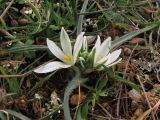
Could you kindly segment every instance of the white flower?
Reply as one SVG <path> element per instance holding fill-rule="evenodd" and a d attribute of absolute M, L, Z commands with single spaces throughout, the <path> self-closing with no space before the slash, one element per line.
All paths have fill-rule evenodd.
<path fill-rule="evenodd" d="M 98 36 L 97 40 L 94 47 L 92 48 L 95 49 L 95 53 L 93 67 L 96 67 L 101 64 L 106 65 L 104 66 L 109 67 L 116 64 L 121 61 L 121 58 L 119 58 L 121 51 L 121 49 L 114 51 L 110 53 L 111 43 L 111 37 L 108 37 L 101 45 L 100 37 Z"/>
<path fill-rule="evenodd" d="M 60 35 L 60 41 L 62 49 L 57 46 L 54 42 L 48 39 L 47 40 L 47 45 L 49 49 L 55 56 L 56 57 L 62 61 L 63 62 L 57 61 L 50 62 L 46 64 L 41 66 L 38 68 L 34 70 L 34 72 L 39 73 L 46 73 L 54 71 L 59 69 L 66 68 L 70 67 L 74 65 L 77 59 L 78 54 L 82 46 L 83 41 L 84 37 L 83 39 L 84 32 L 80 33 L 78 36 L 74 45 L 74 47 L 72 50 L 71 42 L 67 33 L 64 29 L 63 27 L 62 27 Z"/>

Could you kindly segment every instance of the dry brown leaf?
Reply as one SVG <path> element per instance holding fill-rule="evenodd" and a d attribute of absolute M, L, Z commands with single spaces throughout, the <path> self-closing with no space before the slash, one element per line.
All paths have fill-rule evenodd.
<path fill-rule="evenodd" d="M 119 37 L 119 35 L 120 37 L 122 33 L 120 29 L 114 24 L 112 24 L 112 26 L 110 30 L 109 29 L 110 33 L 109 33 L 111 37 L 113 40 Z"/>
<path fill-rule="evenodd" d="M 152 109 L 150 109 L 146 111 L 135 120 L 145 120 L 146 117 L 150 114 Z"/>
<path fill-rule="evenodd" d="M 141 7 L 148 13 L 158 13 L 158 10 L 147 7 Z"/>
<path fill-rule="evenodd" d="M 32 102 L 32 108 L 34 112 L 34 118 L 40 118 L 42 113 L 41 103 L 40 100 L 36 99 L 35 98 Z"/>
<path fill-rule="evenodd" d="M 129 41 L 129 43 L 135 45 L 137 44 L 141 45 L 145 43 L 144 39 L 142 38 L 134 37 L 136 38 L 134 38 Z"/>
<path fill-rule="evenodd" d="M 126 69 L 126 64 L 128 64 L 126 63 L 131 64 L 126 61 L 124 59 L 123 62 L 122 60 L 120 64 L 118 64 L 118 67 L 123 71 Z M 129 68 L 130 67 L 127 68 L 128 70 Z"/>
<path fill-rule="evenodd" d="M 26 96 L 24 95 L 21 96 L 17 99 L 15 101 L 15 106 L 19 109 L 23 111 L 27 111 L 28 109 L 28 100 Z"/>
<path fill-rule="evenodd" d="M 136 110 L 133 115 L 133 117 L 131 117 L 131 120 L 135 120 L 144 113 L 143 110 L 144 109 L 139 108 L 137 109 Z"/>
<path fill-rule="evenodd" d="M 0 65 L 8 65 L 8 64 L 14 67 L 21 64 L 24 64 L 26 62 L 22 61 L 10 60 L 8 61 L 7 59 L 6 61 L 2 61 L 1 60 Z"/>
<path fill-rule="evenodd" d="M 51 103 L 53 107 L 55 107 L 59 106 L 57 93 L 54 91 L 51 93 Z"/>
<path fill-rule="evenodd" d="M 129 91 L 128 94 L 131 99 L 138 103 L 139 102 L 143 99 L 143 96 L 134 89 L 133 89 Z"/>
<path fill-rule="evenodd" d="M 131 106 L 133 110 L 142 109 L 143 109 L 142 101 L 143 97 L 143 96 L 134 89 L 133 89 L 129 91 L 128 94 L 129 96 L 132 100 Z M 133 118 L 135 117 L 134 115 Z"/>
<path fill-rule="evenodd" d="M 7 93 L 5 89 L 1 88 L 0 89 L 0 103 L 4 101 L 6 101 L 6 99 Z"/>
<path fill-rule="evenodd" d="M 155 106 L 155 104 L 159 101 L 159 97 L 157 96 L 156 95 L 154 92 L 149 92 L 151 91 L 143 93 L 142 94 L 145 99 L 145 93 L 146 95 L 151 106 L 151 107 Z"/>
<path fill-rule="evenodd" d="M 158 108 L 160 105 L 160 100 L 155 104 L 156 105 L 146 111 L 139 117 L 135 120 L 144 120 L 153 110 Z"/>
<path fill-rule="evenodd" d="M 138 74 L 138 70 L 139 71 L 135 65 L 136 64 L 132 64 L 128 63 L 128 61 L 127 60 L 123 60 L 119 65 L 118 63 L 118 66 L 121 71 L 125 71 L 127 69 L 126 73 L 127 72 L 132 72 L 136 74 L 137 72 Z"/>
<path fill-rule="evenodd" d="M 0 88 L 0 109 L 4 109 L 6 101 L 7 101 L 7 97 L 6 99 L 7 94 L 6 90 L 2 88 Z"/>
<path fill-rule="evenodd" d="M 70 101 L 71 104 L 73 105 L 77 105 L 81 103 L 85 100 L 87 95 L 82 92 L 81 92 L 79 97 L 79 94 L 75 94 L 71 96 Z"/>
<path fill-rule="evenodd" d="M 159 91 L 160 91 L 160 84 L 154 84 L 153 86 L 154 90 Z"/>

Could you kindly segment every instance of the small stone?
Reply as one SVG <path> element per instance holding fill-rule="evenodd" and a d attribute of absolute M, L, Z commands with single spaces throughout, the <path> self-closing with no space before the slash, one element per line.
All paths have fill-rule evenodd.
<path fill-rule="evenodd" d="M 127 57 L 128 56 L 131 54 L 132 50 L 129 48 L 124 48 L 124 53 Z"/>
<path fill-rule="evenodd" d="M 23 18 L 18 20 L 19 25 L 26 25 L 31 23 L 26 19 Z"/>
<path fill-rule="evenodd" d="M 11 19 L 11 26 L 15 27 L 18 26 L 18 22 L 17 21 L 13 19 L 12 21 Z"/>

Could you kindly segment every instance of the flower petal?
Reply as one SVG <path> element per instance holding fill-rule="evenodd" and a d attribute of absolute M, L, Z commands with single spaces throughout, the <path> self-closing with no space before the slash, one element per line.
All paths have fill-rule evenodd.
<path fill-rule="evenodd" d="M 105 62 L 105 66 L 107 66 L 111 64 L 116 61 L 121 53 L 121 49 L 117 50 L 113 52 L 110 54 L 108 55 L 110 55 L 106 63 Z"/>
<path fill-rule="evenodd" d="M 58 61 L 53 61 L 55 62 L 50 62 L 46 64 L 42 65 L 38 68 L 34 70 L 34 72 L 39 73 L 46 73 L 54 71 L 59 69 L 66 68 L 70 67 L 72 65 L 68 65 Z"/>
<path fill-rule="evenodd" d="M 111 37 L 109 36 L 108 38 L 103 41 L 108 41 L 108 47 L 111 47 Z"/>
<path fill-rule="evenodd" d="M 84 37 L 83 38 L 84 32 L 81 32 L 78 36 L 75 43 L 73 53 L 74 64 L 76 62 L 77 58 L 79 52 L 82 47 L 82 45 Z"/>
<path fill-rule="evenodd" d="M 108 59 L 107 57 L 106 57 L 109 52 L 110 48 L 109 48 L 111 45 L 111 37 L 108 37 L 100 46 L 99 43 L 96 42 L 97 45 L 94 46 L 96 46 L 96 50 L 94 64 L 95 65 L 96 65 L 98 61 L 98 64 L 100 64 L 104 62 L 104 61 Z M 97 41 L 100 41 L 100 38 L 99 35 Z"/>
<path fill-rule="evenodd" d="M 94 64 L 98 65 L 101 64 L 105 62 L 109 59 L 110 55 L 108 55 L 99 60 Z"/>
<path fill-rule="evenodd" d="M 97 36 L 97 40 L 93 48 L 97 48 L 96 49 L 100 47 L 101 43 L 99 35 Z"/>
<path fill-rule="evenodd" d="M 122 59 L 121 57 L 120 59 L 119 59 L 111 64 L 110 64 L 105 67 L 110 67 L 114 65 L 119 63 Z"/>
<path fill-rule="evenodd" d="M 111 60 L 111 56 L 110 52 L 107 56 L 108 58 L 106 62 L 103 64 L 106 66 L 112 62 L 110 62 Z"/>
<path fill-rule="evenodd" d="M 97 49 L 95 50 L 94 63 L 94 67 L 96 63 L 99 55 L 100 46 L 101 44 L 100 38 L 101 37 L 97 36 L 97 40 L 93 48 L 92 47 L 92 51 L 93 49 Z"/>
<path fill-rule="evenodd" d="M 58 58 L 63 61 L 64 61 L 64 58 L 65 56 L 61 49 L 52 41 L 47 38 L 47 45 L 50 51 Z"/>
<path fill-rule="evenodd" d="M 98 56 L 99 54 L 99 59 L 100 59 L 106 56 L 109 52 L 110 48 L 109 48 L 111 45 L 111 37 L 108 37 L 101 45 L 99 50 L 97 52 Z"/>
<path fill-rule="evenodd" d="M 60 40 L 63 51 L 66 55 L 72 56 L 72 48 L 70 39 L 67 33 L 63 27 L 62 27 L 60 35 Z"/>

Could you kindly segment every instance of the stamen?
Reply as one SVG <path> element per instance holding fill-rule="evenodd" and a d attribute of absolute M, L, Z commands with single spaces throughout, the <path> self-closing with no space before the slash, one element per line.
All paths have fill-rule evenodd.
<path fill-rule="evenodd" d="M 66 55 L 65 58 L 66 62 L 72 62 L 72 57 L 68 55 Z"/>

